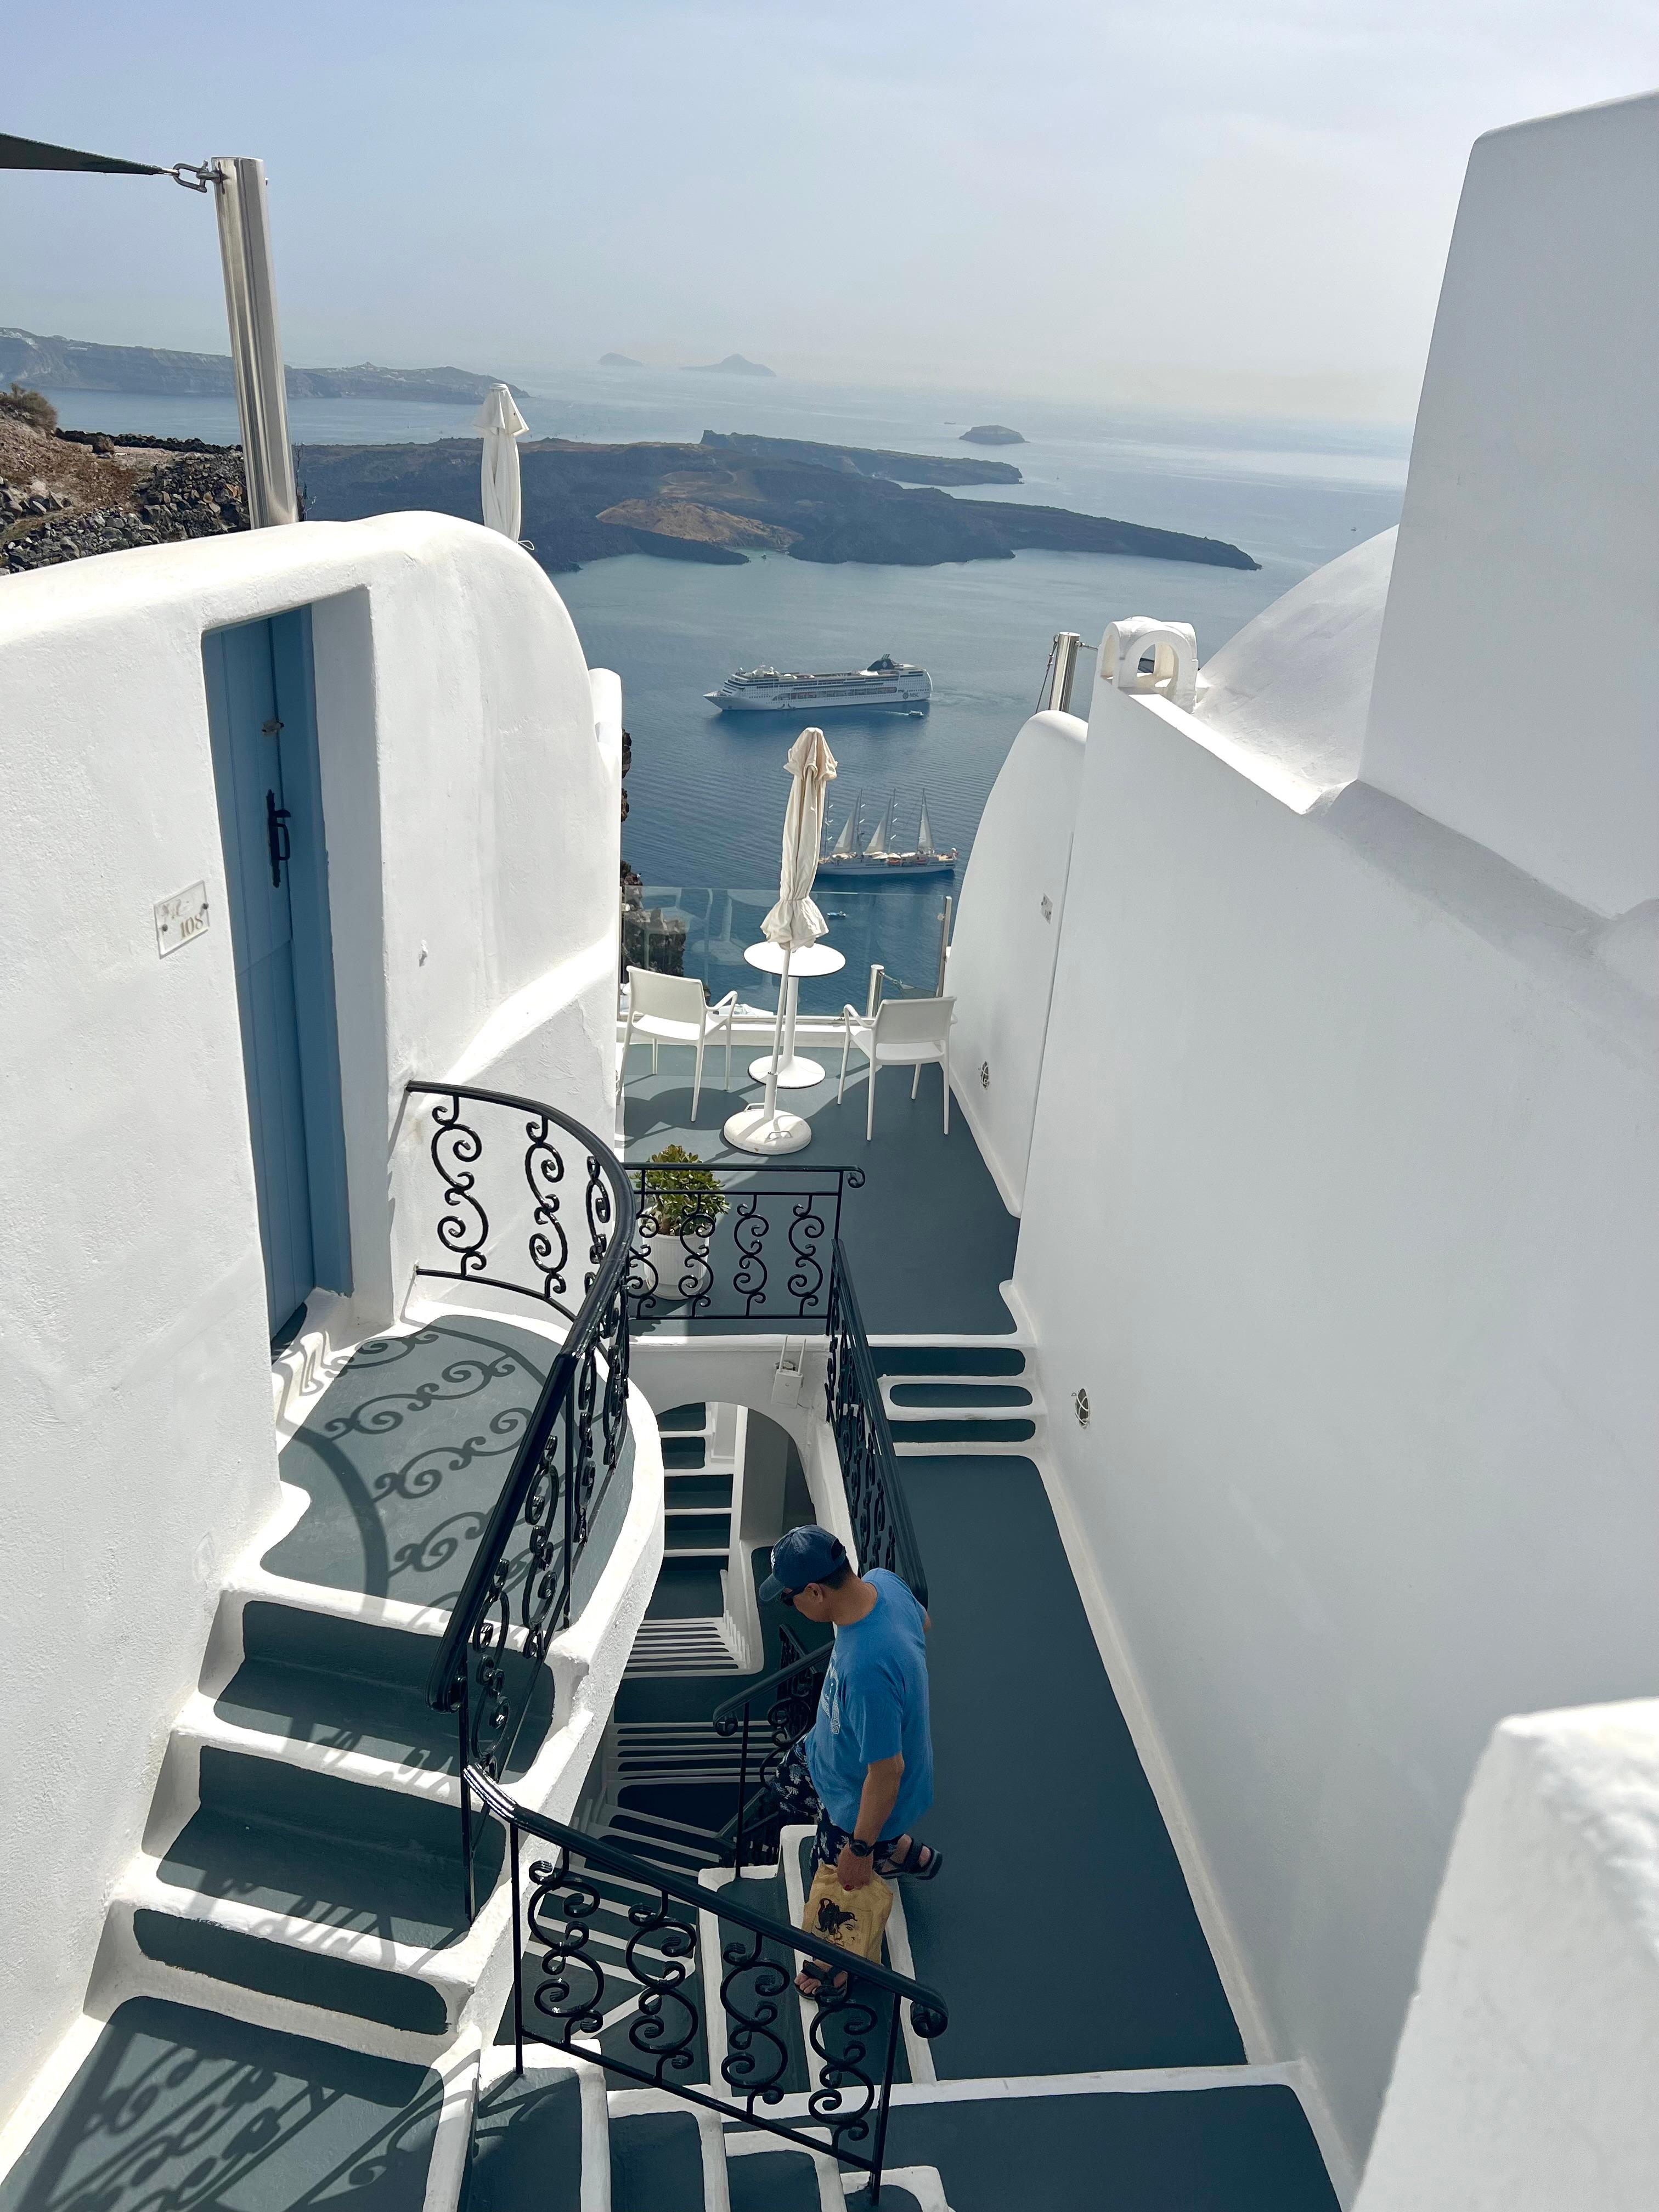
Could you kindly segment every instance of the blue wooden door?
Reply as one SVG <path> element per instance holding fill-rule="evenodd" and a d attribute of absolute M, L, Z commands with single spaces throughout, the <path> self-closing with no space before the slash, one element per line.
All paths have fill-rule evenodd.
<path fill-rule="evenodd" d="M 203 644 L 270 1329 L 276 1340 L 290 1333 L 313 1288 L 347 1288 L 343 1137 L 314 715 L 311 694 L 308 622 L 302 612 L 208 634 Z"/>

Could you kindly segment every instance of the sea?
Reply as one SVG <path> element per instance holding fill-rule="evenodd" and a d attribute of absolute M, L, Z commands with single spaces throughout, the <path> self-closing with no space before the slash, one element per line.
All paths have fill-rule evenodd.
<path fill-rule="evenodd" d="M 1409 426 L 1235 419 L 1033 399 L 970 390 L 867 390 L 702 371 L 538 368 L 507 368 L 533 434 L 600 441 L 696 441 L 706 428 L 947 455 L 983 452 L 1021 468 L 1018 486 L 966 488 L 961 495 L 1053 505 L 1231 541 L 1261 564 L 1252 572 L 1128 557 L 1041 552 L 933 568 L 821 564 L 760 554 L 739 568 L 626 556 L 554 577 L 592 665 L 618 671 L 634 750 L 623 854 L 647 885 L 647 906 L 686 925 L 686 968 L 763 1006 L 772 988 L 741 960 L 775 895 L 793 720 L 770 715 L 721 715 L 704 697 L 738 666 L 846 669 L 887 652 L 932 672 L 933 702 L 923 715 L 835 714 L 825 725 L 838 765 L 828 831 L 860 803 L 866 826 L 892 803 L 896 845 L 912 841 L 924 791 L 937 844 L 959 852 L 957 878 L 825 890 L 823 903 L 847 969 L 802 986 L 802 1006 L 826 1012 L 865 998 L 869 965 L 881 963 L 889 991 L 934 989 L 948 895 L 958 886 L 988 794 L 1016 733 L 1037 702 L 1054 633 L 1073 629 L 1093 647 L 1106 622 L 1134 614 L 1192 623 L 1202 659 L 1311 570 L 1399 520 L 1409 446 Z M 295 443 L 377 443 L 472 435 L 472 408 L 408 402 L 295 400 L 289 426 Z M 53 392 L 64 426 L 235 440 L 231 400 Z M 981 449 L 961 442 L 963 428 L 988 420 L 1019 428 L 1024 445 Z M 1085 653 L 1073 706 L 1086 716 L 1091 671 Z"/>

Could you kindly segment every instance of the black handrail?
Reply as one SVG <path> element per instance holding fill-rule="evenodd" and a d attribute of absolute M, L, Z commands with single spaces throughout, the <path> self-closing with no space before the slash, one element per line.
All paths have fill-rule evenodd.
<path fill-rule="evenodd" d="M 940 1995 L 923 1984 L 754 1909 L 739 1899 L 740 1876 L 720 1889 L 705 1886 L 518 1804 L 493 1778 L 473 1767 L 464 1778 L 484 1812 L 506 1827 L 513 1905 L 515 2069 L 522 2075 L 526 2035 L 624 2077 L 820 2152 L 827 2133 L 833 2156 L 871 2175 L 871 2203 L 878 2199 L 902 2003 L 908 2003 L 914 2032 L 929 2040 L 946 2032 L 949 2013 Z M 796 1954 L 824 1970 L 808 2037 L 809 2058 L 821 2061 L 801 2126 L 766 2117 L 761 2109 L 781 2102 L 791 2052 L 777 2028 Z M 623 2053 L 599 2044 L 601 2033 L 616 2034 L 617 1996 L 593 1941 L 596 1922 L 620 1917 L 622 1907 L 602 1894 L 594 1873 L 610 1876 L 641 1893 L 625 1909 L 630 1929 L 621 1976 L 641 1990 Z M 726 2048 L 718 2071 L 729 2096 L 687 2081 L 717 1995 Z M 753 1942 L 716 1938 L 717 1959 L 708 1957 L 699 1915 L 751 1936 Z M 557 1856 L 520 1868 L 521 1836 L 550 1844 Z M 884 2058 L 878 2067 L 872 2049 L 884 2027 Z M 527 1990 L 526 1966 L 539 1970 L 539 1980 Z"/>
<path fill-rule="evenodd" d="M 552 1637 L 568 1622 L 574 1571 L 625 1440 L 629 1358 L 626 1278 L 636 1214 L 633 1192 L 621 1164 L 598 1135 L 560 1110 L 523 1097 L 459 1085 L 410 1082 L 406 1093 L 440 1098 L 429 1152 L 446 1188 L 437 1237 L 456 1265 L 416 1267 L 415 1273 L 512 1291 L 554 1308 L 570 1322 L 482 1535 L 429 1674 L 428 1703 L 457 1714 L 465 1893 L 469 1917 L 477 1911 L 470 1775 L 502 1772 L 534 1694 L 535 1677 Z M 532 1203 L 525 1246 L 534 1282 L 514 1279 L 490 1256 L 490 1222 L 478 1185 L 484 1138 L 462 1115 L 463 1103 L 525 1115 L 522 1175 Z M 586 1152 L 575 1260 L 561 1191 L 567 1170 L 555 1132 L 567 1132 Z M 579 1276 L 584 1294 L 573 1313 L 567 1292 Z"/>
<path fill-rule="evenodd" d="M 928 1593 L 915 1531 L 898 1474 L 893 1441 L 843 1245 L 837 1237 L 834 1246 L 828 1317 L 830 1358 L 826 1389 L 828 1419 L 834 1433 L 852 1522 L 860 1572 L 880 1566 L 899 1575 L 926 1608 Z"/>
<path fill-rule="evenodd" d="M 814 1723 L 818 1687 L 832 1655 L 831 1643 L 797 1653 L 793 1660 L 716 1707 L 710 1719 L 715 1735 L 726 1739 L 742 1730 L 736 1812 L 714 1837 L 724 1863 L 742 1869 L 746 1840 L 752 1845 L 752 1863 L 762 1863 L 775 1858 L 782 1810 L 777 1805 L 758 1831 L 749 1828 L 749 1773 L 752 1705 L 775 1690 L 781 1692 L 764 1711 L 770 1741 L 759 1764 L 757 1803 L 773 1791 L 785 1760 Z"/>

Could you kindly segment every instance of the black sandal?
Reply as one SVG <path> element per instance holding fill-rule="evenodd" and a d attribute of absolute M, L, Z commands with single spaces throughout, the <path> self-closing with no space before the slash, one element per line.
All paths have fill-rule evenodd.
<path fill-rule="evenodd" d="M 943 1852 L 912 1834 L 908 1850 L 903 1862 L 896 1862 L 890 1858 L 875 1862 L 875 1871 L 885 1879 L 905 1878 L 919 1881 L 927 1881 L 934 1879 L 943 1866 Z M 925 1863 L 918 1864 L 916 1861 L 925 1854 Z"/>
<path fill-rule="evenodd" d="M 798 1992 L 810 2002 L 823 2002 L 827 1991 L 830 1996 L 840 1998 L 847 1993 L 850 1978 L 847 1970 L 833 1972 L 827 1966 L 813 1961 L 797 1976 L 795 1984 Z M 803 1986 L 810 1981 L 810 1986 Z"/>

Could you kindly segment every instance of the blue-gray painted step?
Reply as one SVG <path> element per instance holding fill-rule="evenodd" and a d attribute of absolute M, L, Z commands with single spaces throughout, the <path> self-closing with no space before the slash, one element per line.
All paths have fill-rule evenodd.
<path fill-rule="evenodd" d="M 812 2157 L 779 2142 L 777 2148 L 727 2157 L 727 2179 L 731 2212 L 820 2212 L 820 2198 Z M 883 2190 L 882 2207 L 889 2205 L 889 2191 Z"/>
<path fill-rule="evenodd" d="M 611 2212 L 702 2212 L 704 2195 L 700 2140 L 696 2123 L 688 2112 L 614 2116 L 610 2125 Z"/>
<path fill-rule="evenodd" d="M 728 1512 L 698 1514 L 678 1514 L 665 1521 L 665 1548 L 670 1553 L 684 1551 L 711 1552 L 718 1549 L 723 1555 L 730 1547 L 730 1516 Z"/>
<path fill-rule="evenodd" d="M 959 1382 L 901 1382 L 893 1384 L 889 1394 L 893 1406 L 964 1408 L 1024 1406 L 1031 1404 L 1031 1392 L 1018 1384 L 977 1383 L 965 1380 Z"/>
<path fill-rule="evenodd" d="M 665 1483 L 665 1504 L 671 1510 L 691 1507 L 730 1508 L 732 1477 L 728 1474 L 698 1473 L 668 1474 Z"/>
<path fill-rule="evenodd" d="M 509 2077 L 482 2093 L 477 2102 L 464 2198 L 465 2212 L 580 2212 L 581 2135 L 580 2087 L 574 2073 L 530 2075 L 522 2079 Z M 506 2040 L 512 2041 L 510 2020 Z"/>
<path fill-rule="evenodd" d="M 658 1416 L 658 1425 L 660 1431 L 665 1433 L 675 1431 L 703 1431 L 707 1426 L 707 1405 L 701 1403 L 691 1403 L 672 1408 Z"/>
<path fill-rule="evenodd" d="M 422 2212 L 442 2086 L 434 2073 L 159 2000 L 140 1997 L 118 2008 L 49 2118 L 0 2186 L 3 2212 L 156 2212 L 156 2208 L 196 2208 L 196 2212 L 276 2212 L 349 2202 L 354 2212 Z"/>
<path fill-rule="evenodd" d="M 718 1567 L 713 1562 L 665 1560 L 647 1611 L 647 1619 L 718 1619 L 723 1612 L 723 1598 Z"/>
<path fill-rule="evenodd" d="M 1241 2063 L 1243 2048 L 1161 1815 L 1108 1680 L 1036 1466 L 1009 1456 L 902 1456 L 897 1465 L 931 1585 L 933 1627 L 928 1640 L 935 1804 L 920 1826 L 948 1860 L 937 1882 L 903 1886 L 907 1919 L 918 1976 L 945 1995 L 951 2024 L 933 2049 L 939 2075 L 958 2077 Z M 1014 1807 L 1026 1848 L 1010 1856 L 1003 1815 Z M 1005 1899 L 988 1959 L 987 1898 Z"/>
<path fill-rule="evenodd" d="M 677 1437 L 667 1433 L 662 1437 L 663 1462 L 666 1471 L 693 1471 L 702 1469 L 706 1463 L 706 1441 L 701 1437 Z"/>
<path fill-rule="evenodd" d="M 903 1419 L 895 1417 L 890 1419 L 890 1431 L 895 1443 L 1011 1443 L 1029 1441 L 1035 1434 L 1035 1422 L 1030 1419 Z"/>
<path fill-rule="evenodd" d="M 890 1376 L 908 1375 L 982 1376 L 1022 1375 L 1026 1365 L 1024 1352 L 1016 1347 L 912 1345 L 887 1346 L 876 1345 L 872 1347 L 874 1364 L 879 1374 Z"/>
<path fill-rule="evenodd" d="M 885 2157 L 888 2168 L 927 2165 L 939 2169 L 951 2212 L 1010 2212 L 1008 2208 L 1039 2203 L 1046 2212 L 1337 2212 L 1337 2201 L 1295 2093 L 1284 2087 L 1258 2086 L 1207 2091 L 1060 2095 L 895 2107 L 890 2114 Z M 848 2198 L 849 2212 L 868 2212 L 867 2189 Z"/>
<path fill-rule="evenodd" d="M 261 1601 L 246 1606 L 244 1616 L 245 1662 L 215 1703 L 219 1716 L 239 1725 L 334 1749 L 356 1751 L 404 1766 L 450 1773 L 459 1770 L 456 1717 L 433 1711 L 426 1690 L 440 1644 L 431 1638 Z M 526 1771 L 551 1724 L 554 1685 L 550 1672 L 510 1651 L 502 1662 L 513 1674 L 515 1698 L 532 1671 L 536 1680 L 506 1771 L 509 1780 Z"/>
<path fill-rule="evenodd" d="M 453 1808 L 210 1746 L 201 1754 L 201 1805 L 161 1862 L 160 1878 L 169 1886 L 248 1903 L 268 1911 L 426 1948 L 451 1945 L 465 1932 L 459 1814 Z M 501 1862 L 500 1831 L 487 1822 L 477 1843 L 480 1893 L 488 1893 Z"/>

